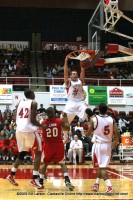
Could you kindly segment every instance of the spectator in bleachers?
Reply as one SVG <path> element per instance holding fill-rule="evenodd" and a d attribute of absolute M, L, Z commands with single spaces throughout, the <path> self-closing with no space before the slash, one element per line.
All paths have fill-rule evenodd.
<path fill-rule="evenodd" d="M 123 116 L 121 116 L 118 122 L 120 131 L 121 133 L 122 134 L 127 131 L 127 124 L 129 124 L 129 121 L 126 121 Z"/>
<path fill-rule="evenodd" d="M 9 73 L 16 72 L 16 61 L 14 60 L 9 64 L 8 69 Z"/>
<path fill-rule="evenodd" d="M 58 73 L 59 73 L 57 64 L 55 64 L 55 65 L 52 69 L 52 73 L 53 77 L 54 75 L 58 75 Z"/>
<path fill-rule="evenodd" d="M 44 72 L 44 76 L 48 78 L 52 78 L 52 73 L 50 68 L 48 66 Z"/>
<path fill-rule="evenodd" d="M 118 72 L 116 75 L 116 79 L 123 79 L 124 77 Z"/>
<path fill-rule="evenodd" d="M 58 73 L 59 75 L 63 75 L 64 71 L 64 68 L 62 63 L 58 65 L 57 70 L 58 68 Z"/>
<path fill-rule="evenodd" d="M 1 130 L 0 133 L 0 140 L 4 140 L 6 136 L 5 132 L 3 131 L 5 130 Z"/>
<path fill-rule="evenodd" d="M 79 123 L 78 121 L 77 126 L 75 126 L 74 130 L 74 134 L 78 135 L 79 140 L 84 132 L 83 126 L 82 128 L 80 121 Z"/>
<path fill-rule="evenodd" d="M 115 75 L 118 74 L 119 71 L 118 70 L 117 66 L 115 64 L 111 67 L 110 71 Z"/>
<path fill-rule="evenodd" d="M 110 79 L 115 79 L 115 77 L 113 73 L 111 72 L 109 72 L 108 77 Z"/>
<path fill-rule="evenodd" d="M 102 72 L 104 74 L 108 74 L 110 71 L 109 67 L 110 66 L 106 65 Z"/>
<path fill-rule="evenodd" d="M 83 150 L 83 144 L 81 140 L 79 139 L 77 135 L 74 135 L 74 140 L 71 141 L 69 150 L 68 151 L 68 157 L 70 161 L 70 163 L 74 162 L 75 165 L 76 163 L 76 155 L 78 155 L 79 159 L 79 164 L 83 163 L 82 162 Z M 72 160 L 73 158 L 73 162 Z"/>
<path fill-rule="evenodd" d="M 9 123 L 11 123 L 11 113 L 9 112 L 5 112 L 4 116 L 4 120 L 8 120 Z"/>
<path fill-rule="evenodd" d="M 3 126 L 6 126 L 9 131 L 9 126 L 10 124 L 8 120 L 6 119 L 5 121 L 4 119 Z"/>
<path fill-rule="evenodd" d="M 41 113 L 45 112 L 46 114 L 46 110 L 43 106 L 43 104 L 40 104 L 40 108 L 36 111 L 39 113 Z"/>
<path fill-rule="evenodd" d="M 68 135 L 69 134 L 70 141 L 72 141 L 74 139 L 74 135 L 72 131 L 69 131 Z"/>
<path fill-rule="evenodd" d="M 1 71 L 1 77 L 7 77 L 8 73 L 8 69 L 7 68 L 5 64 Z"/>
<path fill-rule="evenodd" d="M 16 130 L 15 130 L 13 125 L 11 123 L 9 126 L 9 132 L 8 136 L 9 140 L 13 140 L 15 137 Z"/>
<path fill-rule="evenodd" d="M 25 64 L 22 66 L 21 73 L 23 75 L 28 75 L 29 73 L 27 66 Z"/>
<path fill-rule="evenodd" d="M 6 124 L 3 128 L 4 133 L 8 138 L 9 134 L 9 129 L 8 131 Z"/>
<path fill-rule="evenodd" d="M 7 112 L 11 113 L 11 109 L 10 109 L 9 105 L 7 105 L 5 111 L 4 109 L 4 113 L 8 113 Z"/>
<path fill-rule="evenodd" d="M 2 142 L 1 145 L 1 152 L 3 160 L 4 161 L 8 162 L 10 153 L 9 149 L 10 141 L 6 135 L 5 138 L 2 140 L 0 141 Z"/>

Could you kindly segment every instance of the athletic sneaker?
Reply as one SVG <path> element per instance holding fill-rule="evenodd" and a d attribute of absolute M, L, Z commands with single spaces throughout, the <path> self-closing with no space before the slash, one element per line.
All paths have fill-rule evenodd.
<path fill-rule="evenodd" d="M 108 186 L 108 187 L 105 193 L 108 194 L 114 194 L 114 191 L 113 186 Z"/>
<path fill-rule="evenodd" d="M 33 179 L 28 183 L 31 185 L 37 188 L 38 189 L 44 189 L 44 186 L 40 184 L 38 179 Z"/>
<path fill-rule="evenodd" d="M 65 179 L 66 188 L 67 187 L 68 187 L 70 191 L 74 190 L 75 187 L 71 184 L 69 177 L 68 179 Z"/>
<path fill-rule="evenodd" d="M 97 192 L 99 189 L 99 184 L 95 183 L 92 187 L 91 191 Z"/>
<path fill-rule="evenodd" d="M 18 186 L 18 182 L 17 184 L 13 176 L 12 175 L 8 175 L 6 179 L 10 181 L 13 185 Z"/>

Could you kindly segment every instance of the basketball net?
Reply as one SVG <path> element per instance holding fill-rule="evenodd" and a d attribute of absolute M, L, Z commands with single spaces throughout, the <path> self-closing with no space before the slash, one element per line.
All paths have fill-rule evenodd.
<path fill-rule="evenodd" d="M 93 50 L 77 50 L 75 51 L 74 51 L 68 54 L 67 57 L 71 59 L 75 59 L 81 61 L 85 61 L 87 59 L 92 60 L 95 56 L 95 51 Z"/>

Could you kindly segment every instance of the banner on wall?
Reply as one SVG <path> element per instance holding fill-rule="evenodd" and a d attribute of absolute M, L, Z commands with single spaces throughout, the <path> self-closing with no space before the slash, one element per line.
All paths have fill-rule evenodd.
<path fill-rule="evenodd" d="M 124 87 L 124 88 L 126 95 L 126 105 L 133 105 L 133 88 L 131 87 Z"/>
<path fill-rule="evenodd" d="M 97 104 L 103 103 L 107 104 L 107 87 L 105 86 L 89 86 L 88 88 L 88 92 L 89 96 L 88 97 L 89 105 L 99 105 Z"/>
<path fill-rule="evenodd" d="M 125 105 L 126 103 L 126 98 L 125 91 L 124 87 L 107 87 L 108 100 L 108 104 L 111 105 Z"/>
<path fill-rule="evenodd" d="M 51 84 L 50 89 L 50 104 L 66 104 L 67 100 L 67 98 L 66 87 L 62 85 L 61 86 L 59 85 L 54 85 L 52 86 Z"/>
<path fill-rule="evenodd" d="M 0 85 L 0 104 L 12 104 L 12 85 Z"/>
<path fill-rule="evenodd" d="M 77 50 L 88 49 L 88 45 L 87 43 L 79 42 L 42 42 L 42 50 L 73 50 L 71 51 Z"/>
<path fill-rule="evenodd" d="M 21 51 L 25 49 L 25 48 L 29 48 L 29 42 L 27 41 L 0 41 L 0 48 L 3 49 L 14 49 L 14 48 Z"/>
<path fill-rule="evenodd" d="M 68 102 L 66 88 L 64 85 L 54 85 L 52 86 L 51 84 L 50 89 L 50 104 L 66 104 L 67 100 Z M 85 100 L 87 104 L 88 102 L 88 88 L 87 86 L 83 86 L 84 90 L 86 94 L 86 98 Z"/>

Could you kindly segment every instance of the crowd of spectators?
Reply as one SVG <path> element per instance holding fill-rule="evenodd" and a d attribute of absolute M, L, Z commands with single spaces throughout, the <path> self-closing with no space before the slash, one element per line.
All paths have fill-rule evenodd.
<path fill-rule="evenodd" d="M 20 75 L 28 75 L 30 74 L 29 65 L 28 67 L 29 57 L 29 52 L 28 48 L 23 49 L 25 50 L 20 51 L 14 48 L 10 47 L 8 48 L 6 48 L 0 49 L 0 71 L 1 77 L 13 76 Z"/>
<path fill-rule="evenodd" d="M 83 162 L 85 158 L 89 157 L 91 154 L 92 145 L 91 141 L 91 137 L 87 135 L 88 126 L 89 122 L 89 117 L 83 122 L 77 117 L 75 117 L 75 118 L 71 125 L 71 128 L 67 135 L 63 138 L 66 155 L 66 159 L 70 161 L 70 163 L 74 162 L 75 164 Z M 16 108 L 13 110 L 10 109 L 9 105 L 7 105 L 3 113 L 0 110 L 0 163 L 13 163 L 18 153 L 15 135 L 16 131 L 16 125 L 15 120 Z M 126 116 L 129 116 L 128 114 L 124 116 L 119 112 L 110 108 L 108 108 L 108 112 L 107 114 L 113 117 L 116 121 L 118 125 L 119 129 L 121 133 L 122 134 L 127 131 L 131 132 L 131 137 L 133 134 L 133 114 L 132 116 L 130 115 L 130 118 L 126 118 Z M 40 104 L 40 106 L 37 111 L 37 118 L 40 122 L 46 118 L 46 110 L 43 106 L 43 104 Z M 93 115 L 98 115 L 99 113 L 98 107 L 95 107 L 92 111 Z M 56 117 L 60 117 L 61 112 L 57 110 L 55 104 L 54 107 L 56 113 Z M 31 164 L 32 162 L 31 151 L 30 153 L 29 151 L 28 159 L 30 159 Z M 26 163 L 28 162 L 26 157 L 24 161 Z M 73 155 L 75 160 L 73 162 Z M 78 150 L 77 146 L 78 144 L 79 148 Z M 72 151 L 75 149 L 76 147 L 76 151 Z M 77 161 L 77 155 L 79 159 Z M 72 153 L 74 152 L 75 154 Z"/>

